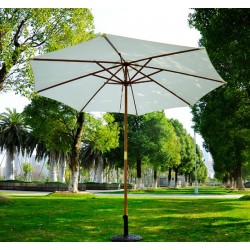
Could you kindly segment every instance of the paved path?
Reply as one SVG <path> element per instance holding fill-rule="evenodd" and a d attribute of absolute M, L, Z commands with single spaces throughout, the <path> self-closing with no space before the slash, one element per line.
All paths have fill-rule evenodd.
<path fill-rule="evenodd" d="M 243 196 L 242 194 L 232 195 L 222 195 L 204 194 L 128 194 L 128 197 L 144 197 L 163 198 L 225 198 L 230 198 L 237 199 Z M 114 192 L 116 191 L 112 190 L 106 190 L 108 191 L 102 190 L 87 190 L 87 192 L 95 194 L 99 196 L 106 196 L 123 197 L 123 194 L 119 193 L 115 194 Z M 114 193 L 109 193 L 112 192 Z"/>
<path fill-rule="evenodd" d="M 202 194 L 128 194 L 128 197 L 141 197 L 162 198 L 197 198 L 221 198 L 225 199 L 226 198 L 231 199 L 229 198 L 237 199 L 243 196 L 244 195 L 238 194 L 240 195 L 214 195 L 206 194 L 208 195 Z M 11 190 L 0 190 L 0 192 L 4 192 L 6 194 L 0 194 L 3 196 L 45 196 L 51 193 L 51 192 L 28 191 Z M 86 190 L 86 192 L 81 192 L 84 193 L 92 193 L 97 195 L 98 196 L 106 196 L 119 197 L 123 197 L 123 193 L 119 193 L 115 194 L 114 192 L 118 190 Z"/>
<path fill-rule="evenodd" d="M 0 193 L 3 192 L 2 196 L 45 196 L 51 193 L 52 192 L 48 192 L 34 191 L 28 191 L 12 190 L 0 190 Z"/>

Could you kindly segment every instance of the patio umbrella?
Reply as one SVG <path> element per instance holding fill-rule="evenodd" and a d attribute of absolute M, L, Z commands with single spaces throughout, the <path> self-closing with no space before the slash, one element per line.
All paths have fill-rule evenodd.
<path fill-rule="evenodd" d="M 79 111 L 92 112 L 113 112 L 124 113 L 124 230 L 124 235 L 112 237 L 112 240 L 128 241 L 141 239 L 142 237 L 128 234 L 127 166 L 128 157 L 127 128 L 127 114 L 140 115 L 159 110 L 179 107 L 192 106 L 202 97 L 211 91 L 225 83 L 216 71 L 210 61 L 205 48 L 188 47 L 154 42 L 106 34 L 88 41 L 60 50 L 35 57 L 31 61 L 35 82 L 35 91 L 41 95 L 66 104 Z"/>

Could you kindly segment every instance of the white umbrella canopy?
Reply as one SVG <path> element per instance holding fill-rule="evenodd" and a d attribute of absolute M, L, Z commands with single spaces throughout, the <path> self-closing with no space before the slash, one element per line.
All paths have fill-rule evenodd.
<path fill-rule="evenodd" d="M 211 91 L 225 83 L 216 71 L 210 61 L 205 48 L 199 48 L 180 46 L 111 35 L 107 34 L 77 45 L 35 57 L 31 61 L 35 79 L 35 91 L 41 95 L 64 103 L 79 111 L 92 112 L 113 112 L 124 113 L 124 230 L 124 234 L 112 237 L 112 241 L 136 241 L 142 239 L 139 235 L 128 235 L 127 166 L 127 153 L 128 149 L 127 140 L 127 114 L 140 115 L 154 111 L 172 108 L 190 106 L 194 105 L 198 100 Z"/>
<path fill-rule="evenodd" d="M 210 61 L 205 48 L 197 48 L 172 45 L 123 37 L 111 35 L 105 35 L 71 47 L 36 57 L 31 62 L 35 79 L 35 90 L 41 95 L 50 98 L 55 99 L 68 105 L 79 111 L 83 111 L 90 112 L 94 111 L 103 112 L 124 112 L 124 85 L 125 81 L 129 85 L 128 92 L 128 113 L 140 115 L 159 110 L 193 105 L 202 97 L 214 89 L 222 85 L 224 82 L 214 68 Z"/>

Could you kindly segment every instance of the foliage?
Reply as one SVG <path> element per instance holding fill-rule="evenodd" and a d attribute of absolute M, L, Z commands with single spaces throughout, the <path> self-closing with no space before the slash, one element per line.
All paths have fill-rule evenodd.
<path fill-rule="evenodd" d="M 61 49 L 71 45 L 86 41 L 94 37 L 93 30 L 93 17 L 90 10 L 82 8 L 69 8 L 65 9 L 59 8 L 55 8 L 51 9 L 47 8 L 35 8 L 31 9 L 27 8 L 19 9 L 15 8 L 11 9 L 7 8 L 2 8 L 0 11 L 0 59 L 1 63 L 0 72 L 0 91 L 6 91 L 13 89 L 17 92 L 28 95 L 32 87 L 32 75 L 29 63 L 29 59 L 35 55 Z"/>
<path fill-rule="evenodd" d="M 24 111 L 25 119 L 26 123 L 31 127 L 32 133 L 37 139 L 39 143 L 43 143 L 46 149 L 58 152 L 66 152 L 66 153 L 70 151 L 70 146 L 74 140 L 74 136 L 76 128 L 77 112 L 68 106 L 48 98 L 37 96 L 32 98 L 31 103 L 25 107 Z"/>
<path fill-rule="evenodd" d="M 69 168 L 72 170 L 75 166 L 79 166 L 79 162 L 72 163 L 73 156 L 75 157 L 77 153 L 75 153 L 76 141 L 79 149 L 84 146 L 83 151 L 89 148 L 87 146 L 91 144 L 97 154 L 104 153 L 112 148 L 117 147 L 118 143 L 118 133 L 119 133 L 117 124 L 113 122 L 114 118 L 109 114 L 105 114 L 100 118 L 96 118 L 89 114 L 84 114 L 84 123 L 82 127 L 83 134 L 77 136 L 79 118 L 80 114 L 76 111 L 68 106 L 53 100 L 43 97 L 37 96 L 32 99 L 32 101 L 24 110 L 26 122 L 32 127 L 32 132 L 38 141 L 37 146 L 37 154 L 42 156 L 46 155 L 47 151 L 59 154 L 63 153 L 68 155 L 69 163 Z M 81 161 L 86 160 L 84 156 L 87 153 L 85 152 L 81 157 Z M 86 166 L 86 162 L 84 162 L 83 166 Z"/>
<path fill-rule="evenodd" d="M 197 178 L 198 182 L 203 183 L 207 181 L 208 174 L 208 170 L 204 162 L 204 159 L 203 154 L 198 145 L 196 145 L 196 160 L 197 174 Z"/>
<path fill-rule="evenodd" d="M 49 152 L 51 169 L 50 174 L 50 180 L 56 180 L 55 161 L 60 156 L 68 154 L 69 169 L 72 171 L 71 176 L 71 181 L 73 177 L 73 172 L 78 174 L 79 162 L 79 154 L 83 129 L 84 115 L 83 113 L 79 113 L 68 106 L 48 98 L 38 96 L 34 96 L 31 103 L 24 109 L 26 123 L 32 128 L 32 133 L 37 140 L 37 144 L 33 145 L 33 149 L 36 148 L 38 158 L 44 158 Z M 77 188 L 75 181 L 73 186 Z"/>
<path fill-rule="evenodd" d="M 85 123 L 83 141 L 86 142 L 90 142 L 94 149 L 94 150 L 99 152 L 104 153 L 111 150 L 112 148 L 116 148 L 118 145 L 118 137 L 119 133 L 118 124 L 114 121 L 114 117 L 109 113 L 105 113 L 99 118 L 92 116 L 94 115 L 86 114 L 85 121 Z"/>
<path fill-rule="evenodd" d="M 34 169 L 32 165 L 30 164 L 32 163 L 23 163 L 22 166 L 24 173 L 27 174 L 33 171 Z"/>
<path fill-rule="evenodd" d="M 170 166 L 174 166 L 179 164 L 181 159 L 180 156 L 180 150 L 181 146 L 177 136 L 171 123 L 166 117 L 164 112 L 156 112 L 145 115 L 147 123 L 145 125 L 145 131 L 150 137 L 150 142 L 148 146 L 150 146 L 147 157 L 148 157 L 150 163 L 154 168 L 162 171 L 167 170 Z"/>
<path fill-rule="evenodd" d="M 181 148 L 180 153 L 181 159 L 179 163 L 180 164 L 173 165 L 173 166 L 176 172 L 178 168 L 178 172 L 183 174 L 188 173 L 189 173 L 193 170 L 194 164 L 194 145 L 193 141 L 186 131 L 183 126 L 178 120 L 172 119 L 171 118 L 171 123 L 172 123 L 178 138 L 180 142 Z"/>
<path fill-rule="evenodd" d="M 202 37 L 200 41 L 201 45 L 206 47 L 210 58 L 215 67 L 227 84 L 207 95 L 195 105 L 192 112 L 194 116 L 195 126 L 196 130 L 200 132 L 204 139 L 206 148 L 211 152 L 214 162 L 214 168 L 217 175 L 223 176 L 227 174 L 234 178 L 237 182 L 238 188 L 243 188 L 242 181 L 242 171 L 246 173 L 249 172 L 249 165 L 250 125 L 249 121 L 250 111 L 250 87 L 249 83 L 250 75 L 250 69 L 247 67 L 250 56 L 249 41 L 250 34 L 249 17 L 249 9 L 195 9 L 194 13 L 190 15 L 189 19 L 190 25 L 196 28 L 200 31 Z"/>
<path fill-rule="evenodd" d="M 4 149 L 9 151 L 13 153 L 20 153 L 20 152 L 24 153 L 25 148 L 27 145 L 27 141 L 30 135 L 29 130 L 24 121 L 24 118 L 22 113 L 17 113 L 16 109 L 11 110 L 10 108 L 6 108 L 6 112 L 1 113 L 0 116 L 0 151 L 4 150 Z"/>
<path fill-rule="evenodd" d="M 107 166 L 107 162 L 106 157 L 112 149 L 116 148 L 119 144 L 119 129 L 118 124 L 114 120 L 114 116 L 108 113 L 106 113 L 99 117 L 95 117 L 94 115 L 88 114 L 85 115 L 85 119 L 84 134 L 82 139 L 83 143 L 81 149 L 80 158 L 81 166 L 88 170 L 95 165 L 96 170 L 99 166 L 101 168 L 100 172 L 103 172 L 103 168 Z M 101 177 L 97 178 L 96 181 L 102 181 Z"/>
<path fill-rule="evenodd" d="M 179 152 L 180 146 L 171 123 L 169 122 L 164 113 L 159 111 L 140 116 L 136 116 L 128 115 L 128 162 L 130 167 L 137 167 L 137 177 L 141 179 L 141 168 L 149 165 L 159 170 L 162 169 L 167 169 L 169 165 L 178 163 L 180 159 Z M 119 147 L 111 151 L 107 156 L 116 167 L 123 167 L 124 130 L 123 125 L 124 123 L 122 114 L 114 114 L 115 120 L 119 124 L 120 130 Z"/>

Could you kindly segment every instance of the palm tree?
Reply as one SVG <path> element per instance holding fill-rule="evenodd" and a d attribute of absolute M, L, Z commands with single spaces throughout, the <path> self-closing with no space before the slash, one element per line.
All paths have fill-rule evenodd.
<path fill-rule="evenodd" d="M 10 108 L 6 108 L 6 112 L 0 113 L 0 151 L 6 150 L 6 155 L 5 178 L 7 180 L 15 180 L 14 158 L 15 154 L 21 153 L 24 154 L 26 144 L 27 140 L 29 134 L 27 126 L 25 124 L 24 119 L 22 113 L 17 113 L 16 109 L 11 110 Z"/>
<path fill-rule="evenodd" d="M 90 170 L 92 167 L 94 171 L 93 181 L 96 182 L 102 183 L 103 181 L 103 171 L 106 164 L 106 159 L 104 158 L 104 154 L 99 150 L 95 150 L 92 143 L 90 142 L 86 142 L 88 143 L 83 143 L 83 146 L 80 151 L 80 165 L 85 168 Z"/>

